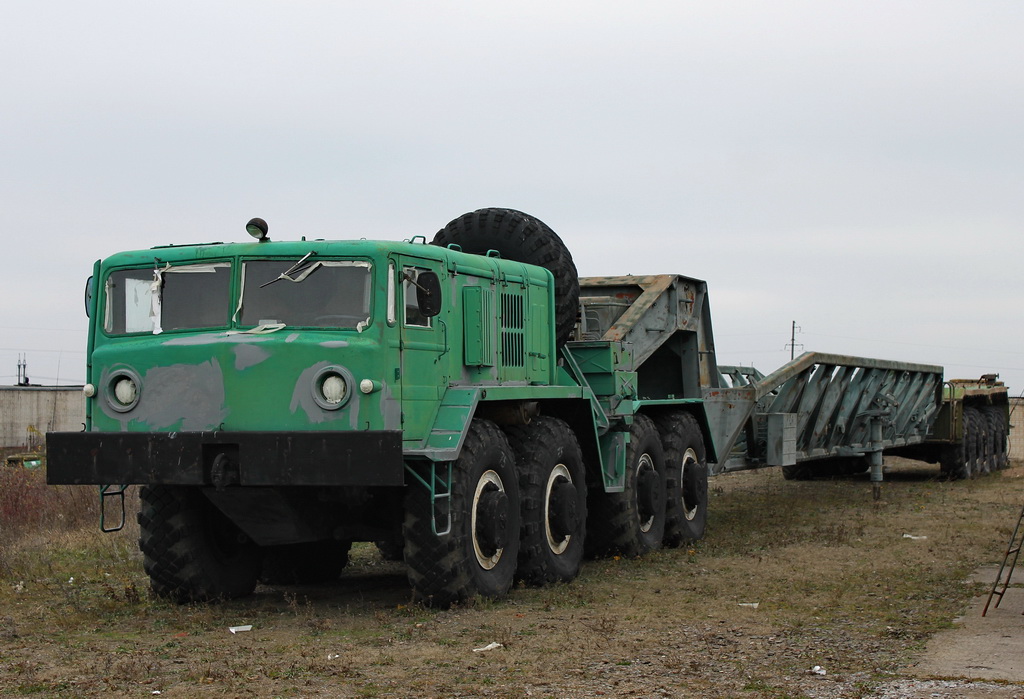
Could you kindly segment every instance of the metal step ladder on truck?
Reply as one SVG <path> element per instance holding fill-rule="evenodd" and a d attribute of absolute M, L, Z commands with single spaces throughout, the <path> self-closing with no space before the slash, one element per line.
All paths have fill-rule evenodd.
<path fill-rule="evenodd" d="M 107 530 L 123 525 L 125 488 L 141 484 L 139 520 L 144 567 L 155 593 L 182 602 L 249 595 L 259 581 L 274 584 L 326 582 L 342 573 L 353 541 L 375 542 L 386 557 L 404 561 L 415 596 L 433 606 L 506 594 L 515 580 L 539 584 L 573 580 L 585 555 L 637 555 L 704 536 L 708 474 L 778 464 L 792 477 L 812 475 L 831 461 L 867 469 L 881 479 L 881 453 L 914 450 L 960 476 L 999 466 L 997 436 L 1005 442 L 1005 395 L 990 385 L 943 384 L 941 368 L 807 353 L 766 378 L 753 370 L 717 366 L 706 283 L 679 275 L 580 278 L 563 242 L 541 220 L 510 209 L 481 209 L 456 218 L 434 236 L 404 242 L 303 240 L 271 243 L 261 218 L 246 225 L 255 242 L 176 246 L 120 253 L 96 263 L 85 294 L 89 328 L 85 431 L 47 435 L 49 483 L 100 485 L 101 500 L 122 514 Z"/>

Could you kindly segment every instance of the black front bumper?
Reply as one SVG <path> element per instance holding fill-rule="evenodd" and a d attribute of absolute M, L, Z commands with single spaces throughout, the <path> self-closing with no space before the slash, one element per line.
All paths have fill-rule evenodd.
<path fill-rule="evenodd" d="M 401 431 L 365 431 L 361 432 L 179 432 L 175 433 L 91 432 L 56 432 L 47 434 L 47 482 L 51 484 L 143 484 L 275 486 L 399 486 L 404 484 Z"/>

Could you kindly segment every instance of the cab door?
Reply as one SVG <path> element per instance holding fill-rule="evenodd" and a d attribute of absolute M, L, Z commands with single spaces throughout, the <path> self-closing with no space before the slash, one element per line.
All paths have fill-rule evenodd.
<path fill-rule="evenodd" d="M 446 319 L 451 299 L 445 297 L 442 284 L 441 312 L 433 317 L 425 317 L 419 310 L 419 295 L 423 290 L 417 283 L 418 276 L 425 272 L 433 272 L 444 282 L 447 273 L 438 261 L 401 255 L 396 262 L 397 320 L 400 326 L 400 372 L 402 388 L 402 421 L 405 441 L 419 442 L 427 437 L 449 382 L 446 355 L 450 350 Z"/>

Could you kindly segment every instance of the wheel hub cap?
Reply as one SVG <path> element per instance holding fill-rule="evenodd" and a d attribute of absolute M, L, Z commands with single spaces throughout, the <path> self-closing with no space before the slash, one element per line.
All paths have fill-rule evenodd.
<path fill-rule="evenodd" d="M 661 480 L 653 465 L 653 460 L 645 453 L 641 458 L 637 473 L 637 481 L 636 485 L 638 514 L 642 530 L 647 532 L 653 524 L 658 512 L 658 504 L 662 499 L 662 489 Z"/>
<path fill-rule="evenodd" d="M 577 507 L 577 490 L 572 482 L 565 480 L 559 480 L 552 488 L 551 492 L 550 505 L 548 516 L 548 522 L 553 540 L 561 541 L 567 538 L 577 529 L 579 522 Z"/>
<path fill-rule="evenodd" d="M 493 556 L 506 545 L 509 501 L 505 493 L 496 489 L 486 489 L 480 496 L 477 507 L 475 536 L 481 552 L 486 556 Z"/>

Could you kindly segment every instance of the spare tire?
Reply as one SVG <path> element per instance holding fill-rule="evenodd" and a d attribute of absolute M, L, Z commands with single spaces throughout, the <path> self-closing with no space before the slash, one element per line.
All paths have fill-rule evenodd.
<path fill-rule="evenodd" d="M 579 289 L 578 274 L 570 253 L 559 237 L 542 221 L 517 210 L 501 208 L 484 208 L 463 215 L 450 222 L 433 237 L 432 244 L 442 246 L 457 244 L 465 253 L 486 254 L 488 250 L 497 250 L 502 258 L 540 266 L 550 270 L 554 276 L 556 344 L 560 348 L 570 337 L 577 318 L 579 302 Z"/>

